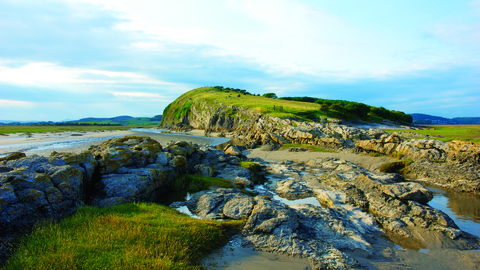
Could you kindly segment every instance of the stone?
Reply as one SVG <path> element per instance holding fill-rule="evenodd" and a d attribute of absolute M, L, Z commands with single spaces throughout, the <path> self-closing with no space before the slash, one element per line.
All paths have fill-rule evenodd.
<path fill-rule="evenodd" d="M 310 197 L 314 196 L 313 190 L 300 182 L 295 180 L 282 180 L 284 181 L 279 181 L 277 184 L 278 188 L 274 191 L 282 197 L 292 200 L 293 200 Z"/>
<path fill-rule="evenodd" d="M 1 157 L 0 159 L 0 163 L 2 161 L 7 161 L 20 159 L 26 157 L 26 154 L 21 152 L 16 152 L 12 153 L 5 157 Z"/>
<path fill-rule="evenodd" d="M 194 167 L 194 169 L 195 173 L 199 175 L 211 177 L 213 177 L 214 173 L 214 168 L 211 166 L 204 164 L 199 164 Z"/>
<path fill-rule="evenodd" d="M 240 157 L 242 156 L 242 153 L 241 149 L 237 146 L 231 145 L 227 145 L 224 149 L 223 151 L 227 154 L 230 155 Z"/>
<path fill-rule="evenodd" d="M 237 194 L 236 196 L 226 202 L 223 208 L 223 215 L 228 218 L 238 220 L 243 219 L 248 217 L 252 211 L 254 205 L 253 202 L 253 198 L 250 197 L 246 195 L 241 194 Z"/>

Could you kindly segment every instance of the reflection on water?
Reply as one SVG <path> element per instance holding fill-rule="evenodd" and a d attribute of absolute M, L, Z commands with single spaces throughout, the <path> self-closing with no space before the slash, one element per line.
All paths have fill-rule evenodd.
<path fill-rule="evenodd" d="M 390 242 L 395 243 L 395 248 L 401 250 L 407 249 L 416 251 L 425 250 L 426 250 L 426 246 L 419 240 L 414 238 L 408 238 L 391 232 L 387 232 L 387 233 L 382 235 L 382 237 L 390 241 Z"/>
<path fill-rule="evenodd" d="M 444 189 L 437 186 L 430 186 L 423 183 L 433 193 L 434 197 L 432 201 L 428 203 L 431 207 L 441 210 L 452 218 L 459 227 L 460 229 L 480 237 L 480 196 L 472 194 L 455 192 L 455 191 Z"/>

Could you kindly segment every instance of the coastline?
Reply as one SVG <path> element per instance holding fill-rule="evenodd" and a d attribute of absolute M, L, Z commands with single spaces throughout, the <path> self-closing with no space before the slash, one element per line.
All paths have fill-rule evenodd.
<path fill-rule="evenodd" d="M 223 138 L 203 137 L 203 131 L 199 130 L 195 130 L 187 133 L 156 133 L 134 130 L 118 130 L 114 131 L 92 132 L 72 132 L 50 133 L 39 133 L 28 136 L 24 134 L 13 134 L 6 136 L 0 136 L 0 157 L 5 156 L 13 152 L 22 152 L 28 155 L 36 154 L 42 156 L 49 156 L 51 152 L 55 151 L 60 152 L 69 152 L 78 153 L 87 150 L 90 146 L 100 144 L 109 139 L 127 136 L 146 136 L 156 140 L 164 146 L 170 141 L 187 141 L 199 144 L 203 144 L 218 145 L 229 141 L 229 139 Z"/>

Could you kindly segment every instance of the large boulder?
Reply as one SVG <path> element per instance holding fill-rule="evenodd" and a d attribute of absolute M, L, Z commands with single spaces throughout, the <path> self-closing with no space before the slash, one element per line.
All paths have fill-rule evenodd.
<path fill-rule="evenodd" d="M 99 163 L 101 172 L 103 174 L 109 174 L 122 167 L 142 167 L 155 162 L 158 157 L 157 154 L 162 151 L 162 146 L 156 141 L 148 137 L 127 136 L 122 138 L 108 140 L 97 146 L 92 146 L 89 150 L 95 157 Z"/>
<path fill-rule="evenodd" d="M 73 212 L 78 207 L 84 205 L 84 174 L 79 168 L 69 165 L 55 166 L 49 163 L 47 158 L 34 155 L 25 158 L 9 161 L 3 161 L 0 165 L 11 169 L 6 172 L 0 173 L 0 232 L 5 233 L 23 231 L 28 231 L 37 221 L 45 219 L 60 219 Z"/>

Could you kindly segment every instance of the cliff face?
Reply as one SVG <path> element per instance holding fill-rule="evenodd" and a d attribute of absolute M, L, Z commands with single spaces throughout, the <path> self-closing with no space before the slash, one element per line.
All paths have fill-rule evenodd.
<path fill-rule="evenodd" d="M 233 105 L 227 105 L 217 102 L 212 103 L 201 100 L 194 100 L 188 107 L 184 114 L 174 114 L 174 112 L 163 112 L 168 116 L 163 118 L 160 127 L 171 128 L 176 126 L 187 125 L 197 129 L 202 129 L 215 131 L 249 129 L 262 129 L 271 128 L 278 124 L 279 119 L 263 115 L 258 111 L 246 109 L 242 107 L 238 107 Z"/>

